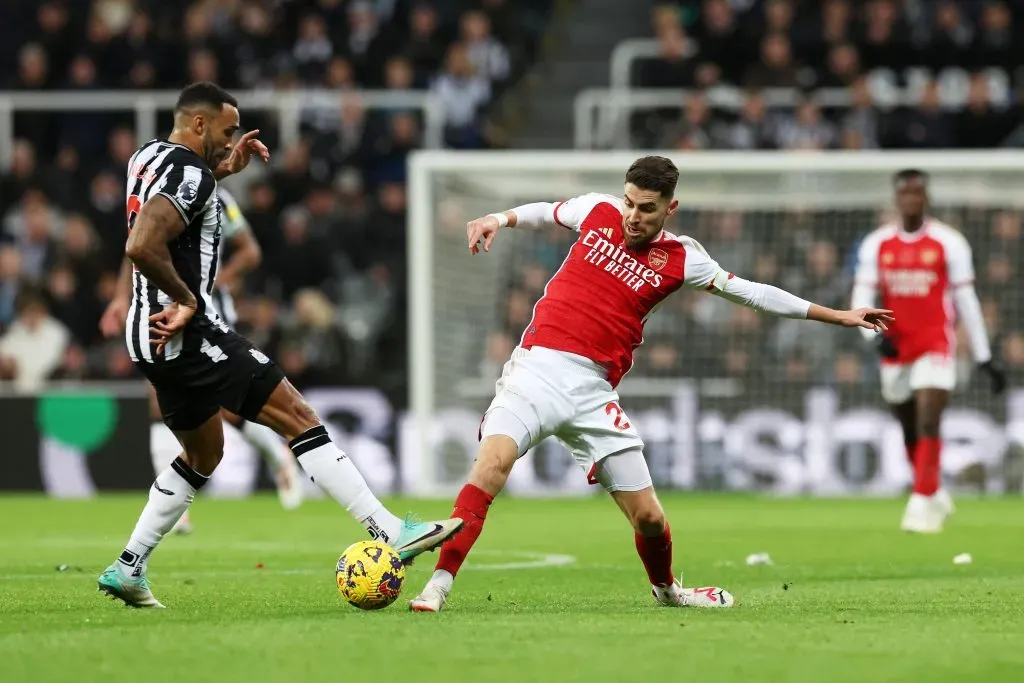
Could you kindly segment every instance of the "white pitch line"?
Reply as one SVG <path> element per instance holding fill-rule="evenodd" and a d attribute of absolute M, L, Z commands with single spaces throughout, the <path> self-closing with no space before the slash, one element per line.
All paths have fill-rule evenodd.
<path fill-rule="evenodd" d="M 476 563 L 468 562 L 462 569 L 477 571 L 504 571 L 558 567 L 576 564 L 576 558 L 572 555 L 521 551 L 498 551 L 492 550 L 473 553 L 478 556 L 519 557 L 524 559 L 520 561 L 497 563 Z M 257 569 L 220 571 L 214 570 L 166 571 L 155 570 L 150 576 L 156 580 L 167 579 L 186 579 L 200 577 L 250 577 L 256 575 L 329 575 L 332 569 L 328 568 Z M 35 574 L 0 574 L 0 580 L 17 581 L 34 581 L 47 578 L 56 579 L 74 576 L 92 579 L 91 572 L 71 571 L 59 572 L 55 569 Z"/>
<path fill-rule="evenodd" d="M 462 569 L 466 570 L 487 571 L 506 571 L 510 570 L 544 568 L 572 565 L 576 562 L 575 556 L 564 554 L 552 554 L 510 551 L 479 551 L 476 555 L 481 555 L 520 556 L 525 557 L 524 561 L 515 562 L 478 564 L 468 561 Z"/>

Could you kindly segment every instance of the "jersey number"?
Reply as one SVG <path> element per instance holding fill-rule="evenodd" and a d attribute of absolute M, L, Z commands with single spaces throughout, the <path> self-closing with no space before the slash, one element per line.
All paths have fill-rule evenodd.
<path fill-rule="evenodd" d="M 631 426 L 627 419 L 624 417 L 624 412 L 616 402 L 609 402 L 605 407 L 605 413 L 608 415 L 614 415 L 614 427 L 619 430 L 622 431 L 628 430 Z"/>
<path fill-rule="evenodd" d="M 126 217 L 128 230 L 131 231 L 138 214 L 141 209 L 141 201 L 137 195 L 132 195 L 128 197 L 126 204 Z"/>
<path fill-rule="evenodd" d="M 203 338 L 200 351 L 209 357 L 215 364 L 228 359 L 228 356 L 223 352 L 219 346 L 212 345 L 205 339 Z"/>

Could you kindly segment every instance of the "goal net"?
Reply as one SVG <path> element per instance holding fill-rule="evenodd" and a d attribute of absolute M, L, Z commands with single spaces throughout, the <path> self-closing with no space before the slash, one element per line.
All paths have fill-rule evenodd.
<path fill-rule="evenodd" d="M 1019 489 L 1016 445 L 1024 431 L 1024 393 L 1016 390 L 1024 358 L 1022 298 L 1017 283 L 1022 247 L 1024 154 L 987 152 L 982 154 L 678 154 L 680 209 L 668 229 L 695 237 L 727 271 L 777 285 L 826 306 L 847 307 L 858 240 L 889 217 L 892 204 L 891 174 L 904 167 L 920 168 L 931 173 L 932 214 L 964 231 L 973 247 L 978 289 L 996 354 L 1010 365 L 1013 387 L 1004 397 L 991 397 L 985 377 L 975 376 L 965 335 L 960 334 L 957 389 L 944 423 L 944 473 L 952 486 L 988 492 Z M 893 494 L 910 482 L 902 435 L 879 398 L 877 357 L 856 331 L 763 316 L 703 293 L 681 291 L 671 296 L 649 321 L 633 369 L 619 387 L 624 408 L 644 439 L 655 485 L 669 488 L 827 494 Z M 507 153 L 426 152 L 415 155 L 411 164 L 410 227 L 411 416 L 400 433 L 402 480 L 408 492 L 427 495 L 449 493 L 464 481 L 475 455 L 480 417 L 493 396 L 495 380 L 531 317 L 533 306 L 576 235 L 560 229 L 503 231 L 488 255 L 469 256 L 464 226 L 469 219 L 533 201 L 555 201 L 593 191 L 621 194 L 624 171 L 638 154 L 613 152 Z M 508 490 L 519 495 L 593 492 L 564 449 L 551 439 L 526 456 L 514 471 Z"/>

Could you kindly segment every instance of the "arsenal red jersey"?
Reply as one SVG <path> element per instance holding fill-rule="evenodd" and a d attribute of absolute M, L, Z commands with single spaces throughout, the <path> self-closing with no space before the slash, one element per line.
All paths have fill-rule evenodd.
<path fill-rule="evenodd" d="M 573 353 L 593 360 L 607 369 L 609 382 L 615 387 L 632 365 L 634 350 L 643 342 L 643 327 L 647 318 L 667 296 L 684 285 L 713 290 L 729 277 L 695 240 L 664 231 L 644 246 L 634 250 L 627 248 L 624 237 L 622 204 L 619 198 L 601 194 L 588 194 L 557 204 L 554 211 L 555 220 L 562 226 L 580 233 L 560 268 L 548 283 L 521 341 L 521 346 L 528 349 L 537 346 Z"/>
<path fill-rule="evenodd" d="M 867 236 L 859 249 L 856 283 L 873 287 L 880 293 L 881 307 L 893 310 L 895 318 L 887 333 L 900 354 L 894 359 L 883 359 L 883 362 L 909 363 L 927 354 L 953 355 L 955 351 L 955 314 L 952 298 L 952 288 L 973 282 L 974 276 L 971 250 L 963 235 L 944 223 L 928 218 L 920 229 L 912 233 L 906 232 L 897 223 L 884 225 Z"/>

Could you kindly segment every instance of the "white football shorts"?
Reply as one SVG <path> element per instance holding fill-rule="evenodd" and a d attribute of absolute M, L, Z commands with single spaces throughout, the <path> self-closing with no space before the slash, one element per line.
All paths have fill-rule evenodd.
<path fill-rule="evenodd" d="M 953 357 L 940 354 L 927 354 L 910 363 L 903 364 L 885 363 L 881 364 L 881 390 L 883 399 L 889 404 L 900 404 L 909 401 L 916 390 L 932 388 L 951 391 L 956 385 L 956 369 Z"/>
<path fill-rule="evenodd" d="M 609 491 L 638 491 L 652 486 L 651 478 L 643 453 L 644 443 L 619 403 L 619 397 L 606 378 L 605 371 L 593 361 L 578 355 L 539 347 L 528 349 L 517 347 L 504 367 L 502 375 L 496 384 L 496 394 L 481 423 L 480 436 L 505 435 L 517 442 L 520 457 L 547 437 L 554 436 L 569 450 L 592 484 L 600 484 Z"/>

